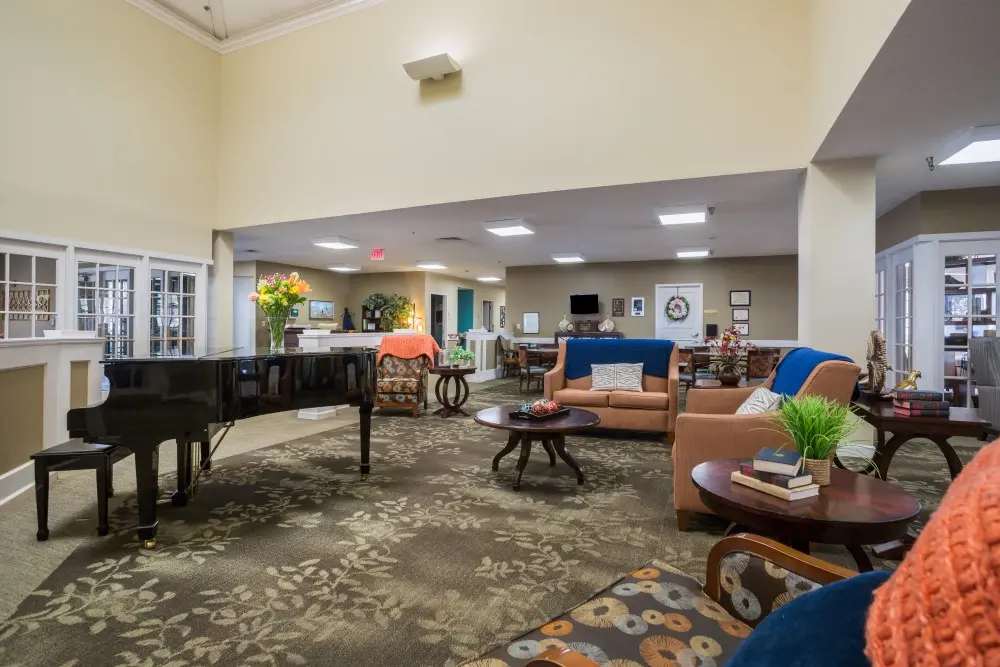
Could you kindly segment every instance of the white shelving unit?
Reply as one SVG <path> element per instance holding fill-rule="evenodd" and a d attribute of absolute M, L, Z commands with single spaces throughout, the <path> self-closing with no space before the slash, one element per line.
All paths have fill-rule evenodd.
<path fill-rule="evenodd" d="M 884 271 L 884 299 L 888 300 L 885 310 L 890 314 L 883 326 L 896 381 L 914 369 L 921 370 L 920 388 L 946 390 L 954 406 L 971 406 L 975 404 L 976 388 L 968 369 L 968 351 L 970 338 L 997 335 L 997 260 L 1000 255 L 1000 232 L 930 235 L 917 236 L 877 255 L 877 271 Z M 879 280 L 876 276 L 876 298 L 878 302 Z"/>

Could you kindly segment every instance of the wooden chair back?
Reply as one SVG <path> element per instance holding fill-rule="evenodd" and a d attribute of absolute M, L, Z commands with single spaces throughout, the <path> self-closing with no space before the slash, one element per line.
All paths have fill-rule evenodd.
<path fill-rule="evenodd" d="M 527 369 L 528 367 L 527 350 L 525 346 L 522 345 L 518 347 L 518 364 L 521 369 Z"/>
<path fill-rule="evenodd" d="M 746 378 L 748 383 L 753 379 L 767 380 L 776 367 L 780 358 L 780 348 L 758 348 L 747 353 Z"/>

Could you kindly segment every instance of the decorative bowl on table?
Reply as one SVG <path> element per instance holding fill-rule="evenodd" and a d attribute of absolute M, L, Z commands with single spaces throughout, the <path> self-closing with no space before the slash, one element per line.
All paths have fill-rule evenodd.
<path fill-rule="evenodd" d="M 542 398 L 532 402 L 523 402 L 519 409 L 510 413 L 511 418 L 530 421 L 545 420 L 564 415 L 569 413 L 569 408 L 562 406 L 556 401 Z"/>

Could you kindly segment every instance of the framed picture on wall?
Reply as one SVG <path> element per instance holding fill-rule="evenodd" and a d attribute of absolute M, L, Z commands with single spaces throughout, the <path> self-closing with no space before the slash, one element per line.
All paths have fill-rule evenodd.
<path fill-rule="evenodd" d="M 630 307 L 631 316 L 636 317 L 644 317 L 645 303 L 645 297 L 631 297 L 630 299 L 631 309 Z"/>
<path fill-rule="evenodd" d="M 625 317 L 625 299 L 622 297 L 617 297 L 612 299 L 612 317 Z"/>
<path fill-rule="evenodd" d="M 741 306 L 748 307 L 751 305 L 751 290 L 730 290 L 730 307 L 737 307 Z"/>
<path fill-rule="evenodd" d="M 734 322 L 733 326 L 736 330 L 741 336 L 749 336 L 749 322 Z"/>
<path fill-rule="evenodd" d="M 522 332 L 525 334 L 539 334 L 539 312 L 523 312 Z"/>
<path fill-rule="evenodd" d="M 740 309 L 732 309 L 732 320 L 735 322 L 749 322 L 749 309 L 742 308 Z"/>
<path fill-rule="evenodd" d="M 334 320 L 334 302 L 330 301 L 323 301 L 309 300 L 309 320 Z"/>
<path fill-rule="evenodd" d="M 499 325 L 502 330 L 506 325 L 506 320 L 505 305 L 499 305 Z"/>

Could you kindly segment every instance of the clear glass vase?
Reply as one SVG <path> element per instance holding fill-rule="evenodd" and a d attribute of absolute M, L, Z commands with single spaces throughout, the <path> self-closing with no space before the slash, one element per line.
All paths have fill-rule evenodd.
<path fill-rule="evenodd" d="M 285 327 L 290 313 L 290 309 L 279 313 L 271 313 L 267 314 L 267 319 L 270 336 L 270 343 L 269 348 L 270 352 L 283 352 L 285 348 L 284 340 L 285 332 Z"/>

